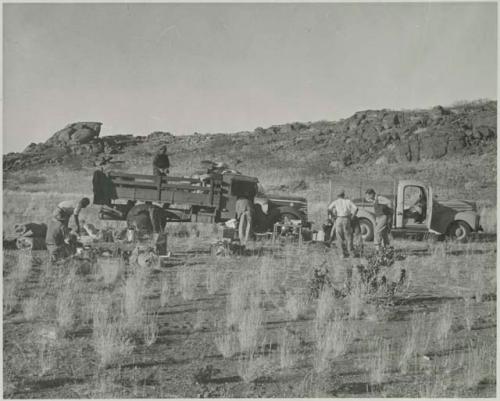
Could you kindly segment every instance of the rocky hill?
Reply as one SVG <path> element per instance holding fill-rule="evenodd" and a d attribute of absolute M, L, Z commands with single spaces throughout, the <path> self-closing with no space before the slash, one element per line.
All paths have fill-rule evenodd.
<path fill-rule="evenodd" d="M 96 165 L 104 157 L 123 158 L 126 162 L 149 159 L 161 143 L 168 143 L 170 153 L 187 156 L 196 153 L 238 164 L 244 159 L 265 159 L 288 165 L 303 165 L 309 163 L 327 166 L 331 169 L 342 169 L 348 166 L 362 164 L 386 164 L 459 157 L 466 155 L 496 153 L 497 121 L 497 101 L 483 101 L 462 104 L 447 108 L 439 106 L 426 110 L 369 110 L 357 112 L 350 117 L 336 122 L 324 121 L 305 123 L 298 122 L 231 134 L 195 134 L 187 136 L 175 136 L 167 132 L 155 132 L 147 136 L 119 135 L 100 137 L 101 122 L 81 122 L 70 124 L 50 137 L 45 143 L 31 144 L 22 152 L 4 155 L 3 166 L 5 172 L 35 169 L 49 165 L 66 165 L 78 162 L 82 167 Z"/>

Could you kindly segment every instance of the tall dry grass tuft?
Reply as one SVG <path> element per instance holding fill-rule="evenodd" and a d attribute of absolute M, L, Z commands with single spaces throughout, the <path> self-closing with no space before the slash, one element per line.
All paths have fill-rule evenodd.
<path fill-rule="evenodd" d="M 329 322 L 338 306 L 336 304 L 337 302 L 332 291 L 326 287 L 320 294 L 318 300 L 316 308 L 316 313 L 314 321 L 314 327 L 316 331 L 316 336 L 319 337 L 322 332 L 325 325 Z"/>
<path fill-rule="evenodd" d="M 256 350 L 263 321 L 263 314 L 259 304 L 260 300 L 258 294 L 251 294 L 249 301 L 249 307 L 244 310 L 238 325 L 238 341 L 239 339 L 240 350 L 246 352 Z"/>
<path fill-rule="evenodd" d="M 193 325 L 193 329 L 197 331 L 198 331 L 202 329 L 204 325 L 206 320 L 205 317 L 205 311 L 200 307 L 199 306 L 195 316 L 195 320 Z"/>
<path fill-rule="evenodd" d="M 236 333 L 231 330 L 219 330 L 214 338 L 214 342 L 217 349 L 225 359 L 232 357 L 237 351 L 238 346 Z"/>
<path fill-rule="evenodd" d="M 321 328 L 316 328 L 315 351 L 313 363 L 314 369 L 318 373 L 322 372 L 329 368 L 331 360 L 343 354 L 347 351 L 348 347 L 352 340 L 353 336 L 353 331 L 348 321 L 339 320 L 329 321 L 323 326 L 317 326 Z"/>
<path fill-rule="evenodd" d="M 416 361 L 418 356 L 425 354 L 426 351 L 430 342 L 432 330 L 431 322 L 424 313 L 414 313 L 411 318 L 408 329 L 402 342 L 402 346 L 399 355 L 399 368 L 404 375 L 409 372 L 409 362 Z"/>
<path fill-rule="evenodd" d="M 139 332 L 141 329 L 144 322 L 145 314 L 143 298 L 146 292 L 146 280 L 144 275 L 139 270 L 127 277 L 122 290 L 123 295 L 122 302 L 122 310 L 124 325 L 132 332 Z"/>
<path fill-rule="evenodd" d="M 206 284 L 207 291 L 209 295 L 214 295 L 219 289 L 222 286 L 223 282 L 223 273 L 219 271 L 218 270 L 216 266 L 212 266 L 207 269 Z"/>
<path fill-rule="evenodd" d="M 306 311 L 307 307 L 307 300 L 306 295 L 297 291 L 287 291 L 285 295 L 285 301 L 284 308 L 291 320 L 296 320 L 300 318 L 302 314 Z"/>
<path fill-rule="evenodd" d="M 165 274 L 161 279 L 160 288 L 160 305 L 162 308 L 168 305 L 171 292 L 169 283 L 168 278 Z"/>
<path fill-rule="evenodd" d="M 195 298 L 195 294 L 197 285 L 197 279 L 196 270 L 192 267 L 184 265 L 180 268 L 177 273 L 177 277 L 179 285 L 178 287 L 182 297 L 186 301 L 192 300 Z"/>
<path fill-rule="evenodd" d="M 486 292 L 486 288 L 485 277 L 484 267 L 480 265 L 479 266 L 475 265 L 476 266 L 471 266 L 470 273 L 470 281 L 471 289 L 474 295 L 476 303 L 483 301 L 483 297 Z"/>
<path fill-rule="evenodd" d="M 266 257 L 262 257 L 261 262 L 259 269 L 259 288 L 264 291 L 267 295 L 271 295 L 272 291 L 276 289 L 277 269 L 275 260 L 271 257 L 264 256 Z"/>
<path fill-rule="evenodd" d="M 10 281 L 8 282 L 4 281 L 3 286 L 3 310 L 4 314 L 8 314 L 12 312 L 15 308 L 18 302 L 17 293 L 17 286 L 15 281 Z"/>
<path fill-rule="evenodd" d="M 466 296 L 463 300 L 463 315 L 464 319 L 465 327 L 470 332 L 472 328 L 474 323 L 474 314 L 472 309 L 471 302 L 470 298 Z"/>
<path fill-rule="evenodd" d="M 348 305 L 349 311 L 349 317 L 352 319 L 359 319 L 363 312 L 363 307 L 365 303 L 366 292 L 364 286 L 360 285 L 359 283 L 355 283 L 351 288 L 351 290 L 347 298 Z"/>
<path fill-rule="evenodd" d="M 422 398 L 439 398 L 450 397 L 447 391 L 447 385 L 446 381 L 444 377 L 435 375 L 431 377 L 431 379 L 420 384 L 418 388 L 418 396 Z"/>
<path fill-rule="evenodd" d="M 250 383 L 261 377 L 268 375 L 272 370 L 271 364 L 269 360 L 262 356 L 257 356 L 252 352 L 242 354 L 238 360 L 237 369 L 238 375 L 242 378 L 243 382 Z"/>
<path fill-rule="evenodd" d="M 33 297 L 30 297 L 24 300 L 23 305 L 23 316 L 27 321 L 31 321 L 36 319 L 40 317 L 43 313 L 43 300 L 41 295 L 39 293 Z"/>
<path fill-rule="evenodd" d="M 65 286 L 59 293 L 56 300 L 57 322 L 58 326 L 61 331 L 63 335 L 73 328 L 75 321 L 76 304 L 75 299 L 75 294 L 73 286 Z"/>
<path fill-rule="evenodd" d="M 18 284 L 22 283 L 26 280 L 29 275 L 30 271 L 32 267 L 33 259 L 31 251 L 20 251 L 18 254 L 18 262 L 15 270 L 11 273 L 10 278 L 14 279 Z"/>
<path fill-rule="evenodd" d="M 296 365 L 297 359 L 297 352 L 299 348 L 300 344 L 300 339 L 295 334 L 285 327 L 281 332 L 279 350 L 279 360 L 281 369 L 289 369 Z"/>
<path fill-rule="evenodd" d="M 158 320 L 158 316 L 157 312 L 152 314 L 146 314 L 143 324 L 143 336 L 144 344 L 148 347 L 154 344 L 158 338 L 159 328 Z"/>
<path fill-rule="evenodd" d="M 494 381 L 496 366 L 496 350 L 493 342 L 479 341 L 475 344 L 470 341 L 468 345 L 468 351 L 465 358 L 464 369 L 464 382 L 467 388 L 470 389 L 477 387 L 484 379 L 491 377 Z"/>
<path fill-rule="evenodd" d="M 247 306 L 250 288 L 253 288 L 254 283 L 252 281 L 249 275 L 243 275 L 245 276 L 235 278 L 231 284 L 229 290 L 229 296 L 227 300 L 226 311 L 226 323 L 228 327 L 237 326 L 243 314 L 244 310 Z"/>
<path fill-rule="evenodd" d="M 103 280 L 105 285 L 114 285 L 123 273 L 124 269 L 123 263 L 120 258 L 106 258 L 102 257 L 97 259 L 97 265 L 98 277 Z"/>
<path fill-rule="evenodd" d="M 124 358 L 132 353 L 133 349 L 133 343 L 126 333 L 126 331 L 119 319 L 116 318 L 116 314 L 112 309 L 111 298 L 95 297 L 93 300 L 93 309 L 92 313 L 93 317 L 93 346 L 99 358 L 99 362 L 100 366 L 105 367 L 118 363 Z"/>
<path fill-rule="evenodd" d="M 370 342 L 369 348 L 373 351 L 367 363 L 370 384 L 374 385 L 378 385 L 382 384 L 386 376 L 386 374 L 391 365 L 391 359 L 390 355 L 391 349 L 389 340 L 378 338 L 371 341 Z"/>
<path fill-rule="evenodd" d="M 435 331 L 436 339 L 442 347 L 444 346 L 451 330 L 453 317 L 450 302 L 441 306 L 438 311 L 436 319 L 437 319 L 435 327 Z"/>
<path fill-rule="evenodd" d="M 75 323 L 77 312 L 77 296 L 80 292 L 80 282 L 76 274 L 76 268 L 72 268 L 69 272 L 65 272 L 65 275 L 57 291 L 56 306 L 56 317 L 59 330 L 62 335 L 65 335 L 68 331 L 72 329 Z"/>
<path fill-rule="evenodd" d="M 117 323 L 109 323 L 100 329 L 94 336 L 94 347 L 100 359 L 100 366 L 107 367 L 119 363 L 124 358 L 132 353 L 134 347 L 132 342 L 125 333 L 122 327 Z"/>

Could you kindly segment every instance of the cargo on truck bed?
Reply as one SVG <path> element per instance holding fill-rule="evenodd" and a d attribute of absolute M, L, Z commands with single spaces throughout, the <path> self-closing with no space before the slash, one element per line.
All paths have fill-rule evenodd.
<path fill-rule="evenodd" d="M 93 185 L 94 189 L 94 204 L 102 205 L 100 217 L 104 219 L 117 220 L 127 220 L 127 214 L 136 203 L 149 203 L 157 205 L 167 212 L 168 221 L 184 221 L 213 223 L 224 222 L 236 217 L 236 201 L 241 198 L 245 198 L 257 203 L 262 195 L 259 191 L 258 178 L 230 172 L 204 174 L 199 178 L 168 176 L 157 176 L 125 173 L 113 171 L 106 173 L 99 170 L 94 173 Z M 307 225 L 307 202 L 305 198 L 289 197 L 283 197 L 268 195 L 270 206 L 279 218 L 290 218 L 299 219 Z"/>

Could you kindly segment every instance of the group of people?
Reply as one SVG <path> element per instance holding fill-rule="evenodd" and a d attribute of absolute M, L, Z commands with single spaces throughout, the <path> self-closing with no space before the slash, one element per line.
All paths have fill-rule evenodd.
<path fill-rule="evenodd" d="M 74 251 L 69 232 L 69 221 L 73 216 L 76 227 L 76 234 L 80 234 L 81 230 L 79 219 L 79 212 L 90 204 L 90 199 L 85 197 L 77 201 L 64 201 L 58 204 L 49 223 L 46 238 L 47 247 L 53 260 L 68 256 Z M 329 217 L 335 220 L 335 227 L 338 249 L 342 251 L 343 257 L 347 257 L 351 254 L 355 255 L 354 242 L 354 235 L 361 239 L 361 228 L 357 216 L 358 208 L 351 200 L 346 197 L 345 190 L 340 190 L 337 199 L 331 202 L 328 208 Z M 253 232 L 264 231 L 280 217 L 274 215 L 267 202 L 261 205 L 255 205 L 248 198 L 239 198 L 236 203 L 236 218 L 239 222 L 239 235 L 243 242 L 247 241 Z M 374 241 L 376 248 L 389 246 L 389 235 L 393 210 L 392 202 L 386 197 L 376 194 L 373 189 L 368 189 L 365 194 L 366 201 L 373 204 L 375 216 Z M 138 224 L 149 219 L 155 233 L 162 229 L 163 216 L 159 216 L 157 209 L 148 202 L 143 205 L 130 205 L 136 212 L 133 217 Z M 166 145 L 160 148 L 153 160 L 153 174 L 163 176 L 169 173 L 170 163 Z M 211 169 L 216 166 L 212 162 Z"/>
<path fill-rule="evenodd" d="M 345 259 L 350 256 L 350 253 L 356 256 L 354 244 L 354 235 L 361 240 L 361 229 L 357 215 L 359 209 L 350 199 L 346 198 L 345 191 L 340 189 L 336 199 L 329 204 L 328 211 L 329 218 L 335 221 L 335 231 L 338 249 L 342 251 L 342 255 Z M 392 201 L 382 195 L 378 195 L 372 188 L 365 191 L 365 200 L 373 204 L 375 217 L 374 238 L 374 242 L 376 249 L 389 246 L 389 235 L 393 210 Z"/>

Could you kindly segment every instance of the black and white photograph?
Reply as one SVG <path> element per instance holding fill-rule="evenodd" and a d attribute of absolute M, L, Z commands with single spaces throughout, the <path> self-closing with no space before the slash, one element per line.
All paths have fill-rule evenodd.
<path fill-rule="evenodd" d="M 334 398 L 497 398 L 497 146 L 498 2 L 151 2 L 24 2 L 2 1 L 2 185 L 3 272 L 2 295 L 2 393 L 4 399 Z"/>

